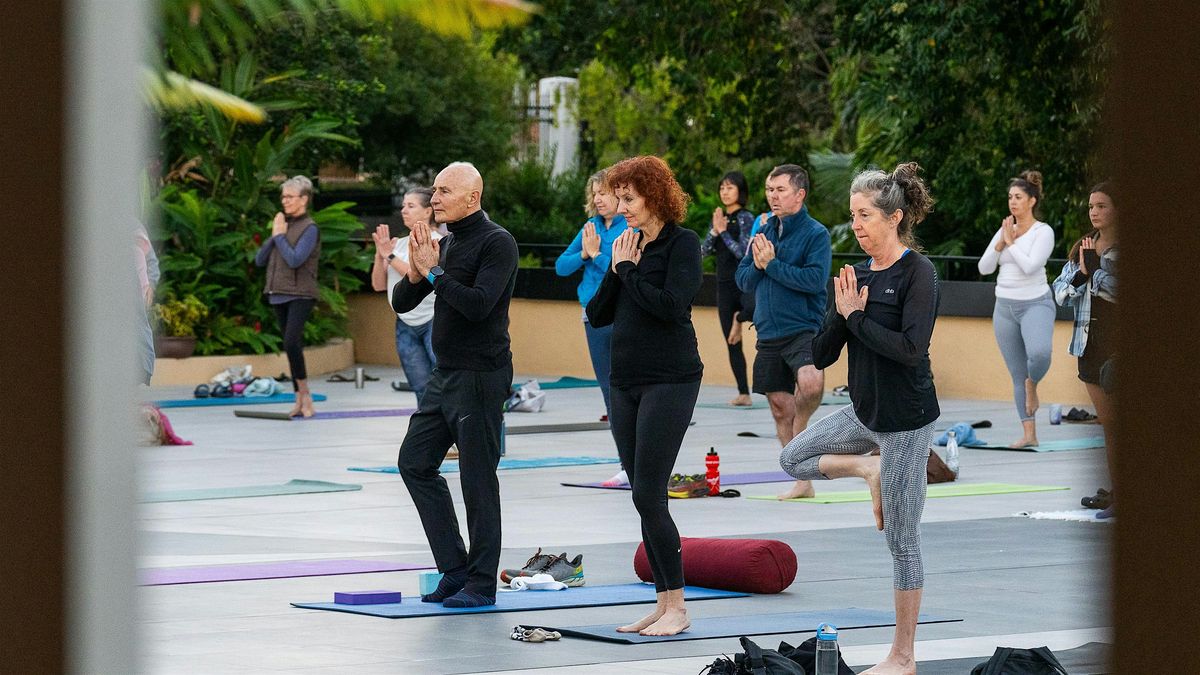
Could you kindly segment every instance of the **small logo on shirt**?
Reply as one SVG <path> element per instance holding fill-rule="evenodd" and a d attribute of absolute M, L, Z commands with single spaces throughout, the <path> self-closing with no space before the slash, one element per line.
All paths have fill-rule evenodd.
<path fill-rule="evenodd" d="M 894 294 L 895 292 L 895 290 L 890 288 L 884 291 L 885 294 Z"/>

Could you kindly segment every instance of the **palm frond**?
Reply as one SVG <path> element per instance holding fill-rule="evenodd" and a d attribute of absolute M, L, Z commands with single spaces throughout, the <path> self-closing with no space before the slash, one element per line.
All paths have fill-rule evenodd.
<path fill-rule="evenodd" d="M 161 110 L 178 110 L 191 109 L 201 105 L 207 105 L 223 114 L 227 118 L 241 122 L 260 123 L 266 120 L 267 114 L 263 108 L 218 88 L 186 77 L 173 71 L 156 72 L 148 68 L 143 73 L 143 92 L 151 103 Z"/>

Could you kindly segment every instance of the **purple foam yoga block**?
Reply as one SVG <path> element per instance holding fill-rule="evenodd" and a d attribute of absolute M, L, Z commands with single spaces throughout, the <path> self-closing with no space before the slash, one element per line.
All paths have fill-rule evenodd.
<path fill-rule="evenodd" d="M 358 605 L 401 603 L 403 595 L 398 591 L 376 590 L 335 592 L 334 602 L 338 604 Z"/>

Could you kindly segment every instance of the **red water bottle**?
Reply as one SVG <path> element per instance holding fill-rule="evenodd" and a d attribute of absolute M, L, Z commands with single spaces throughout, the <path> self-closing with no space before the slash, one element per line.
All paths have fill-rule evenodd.
<path fill-rule="evenodd" d="M 708 496 L 719 496 L 721 491 L 720 484 L 719 463 L 720 459 L 718 453 L 711 447 L 705 458 L 706 474 L 706 481 L 709 489 Z"/>

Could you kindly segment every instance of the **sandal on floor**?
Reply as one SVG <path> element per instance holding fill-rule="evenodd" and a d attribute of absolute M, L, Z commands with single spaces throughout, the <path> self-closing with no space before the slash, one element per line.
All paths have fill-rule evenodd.
<path fill-rule="evenodd" d="M 1081 505 L 1085 508 L 1099 510 L 1107 509 L 1113 502 L 1113 497 L 1112 493 L 1100 487 L 1094 496 L 1089 496 L 1081 498 Z"/>
<path fill-rule="evenodd" d="M 1069 412 L 1063 415 L 1062 418 L 1067 421 L 1074 422 L 1086 422 L 1098 419 L 1096 415 L 1085 410 L 1072 407 Z"/>
<path fill-rule="evenodd" d="M 325 380 L 332 383 L 337 382 L 354 382 L 354 378 L 345 376 L 340 373 L 336 373 Z"/>
<path fill-rule="evenodd" d="M 195 389 L 193 393 L 194 398 L 200 399 L 205 398 L 209 398 L 211 393 L 210 387 L 206 384 L 199 384 Z"/>

